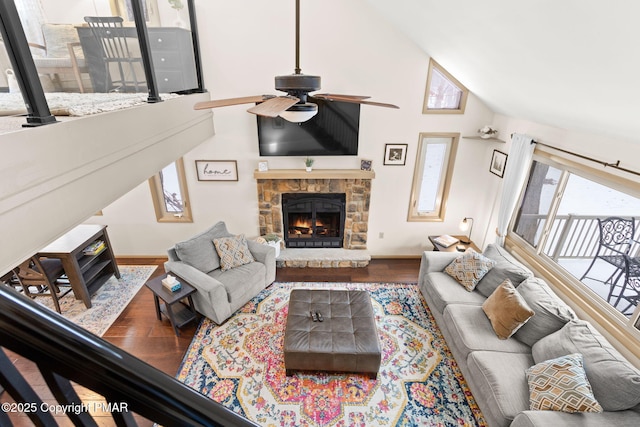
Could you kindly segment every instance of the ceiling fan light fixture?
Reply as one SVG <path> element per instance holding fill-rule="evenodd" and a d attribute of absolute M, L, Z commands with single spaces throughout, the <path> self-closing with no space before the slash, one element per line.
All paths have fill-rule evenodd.
<path fill-rule="evenodd" d="M 279 116 L 288 121 L 294 123 L 299 123 L 307 121 L 316 115 L 318 111 L 318 107 L 317 104 L 311 103 L 300 103 L 292 106 L 288 109 L 280 113 Z"/>

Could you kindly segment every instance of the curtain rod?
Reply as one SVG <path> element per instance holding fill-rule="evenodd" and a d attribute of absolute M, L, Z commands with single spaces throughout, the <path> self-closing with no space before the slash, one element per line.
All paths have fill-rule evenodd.
<path fill-rule="evenodd" d="M 576 157 L 603 165 L 605 167 L 610 167 L 616 169 L 639 176 L 640 176 L 639 172 L 624 168 L 620 166 L 620 160 L 618 160 L 614 163 L 606 162 L 576 153 L 566 150 L 549 145 L 532 139 L 530 144 L 536 144 L 556 150 Z M 511 134 L 512 139 L 514 134 Z"/>

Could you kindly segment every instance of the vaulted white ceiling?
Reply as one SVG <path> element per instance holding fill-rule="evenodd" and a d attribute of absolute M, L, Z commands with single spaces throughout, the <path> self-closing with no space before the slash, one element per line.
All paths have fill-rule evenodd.
<path fill-rule="evenodd" d="M 640 2 L 632 0 L 520 0 L 516 1 L 502 0 L 366 0 L 497 113 L 561 128 L 606 135 L 640 143 Z"/>

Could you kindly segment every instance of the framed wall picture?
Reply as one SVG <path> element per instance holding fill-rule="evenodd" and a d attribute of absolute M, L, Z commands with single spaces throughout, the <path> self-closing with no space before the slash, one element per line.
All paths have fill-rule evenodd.
<path fill-rule="evenodd" d="M 367 171 L 371 171 L 372 167 L 372 160 L 365 159 L 361 159 L 361 170 Z"/>
<path fill-rule="evenodd" d="M 219 160 L 195 160 L 197 176 L 199 181 L 238 181 L 237 164 L 236 160 L 227 160 L 223 161 Z"/>
<path fill-rule="evenodd" d="M 385 144 L 384 165 L 405 165 L 406 159 L 407 148 L 408 144 Z"/>
<path fill-rule="evenodd" d="M 133 9 L 131 4 L 132 0 L 109 0 L 111 10 L 114 16 L 121 16 L 126 21 L 134 22 Z M 160 23 L 157 0 L 145 0 L 142 4 L 146 22 L 151 26 L 159 26 Z"/>
<path fill-rule="evenodd" d="M 502 178 L 504 174 L 504 171 L 506 166 L 508 155 L 498 150 L 494 150 L 493 153 L 491 162 L 490 167 L 490 172 Z"/>

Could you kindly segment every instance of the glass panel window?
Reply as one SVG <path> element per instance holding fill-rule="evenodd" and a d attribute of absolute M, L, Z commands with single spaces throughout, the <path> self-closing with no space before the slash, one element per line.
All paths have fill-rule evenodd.
<path fill-rule="evenodd" d="M 464 113 L 468 91 L 465 87 L 436 62 L 432 59 L 429 64 L 429 68 L 423 113 Z"/>
<path fill-rule="evenodd" d="M 444 209 L 457 146 L 458 134 L 437 134 L 423 133 L 420 138 L 418 152 L 418 156 L 415 168 L 408 220 L 413 221 L 442 221 L 444 217 Z"/>
<path fill-rule="evenodd" d="M 531 170 L 527 187 L 520 208 L 514 229 L 516 233 L 534 247 L 537 247 L 541 237 L 545 223 L 545 220 L 549 212 L 557 187 L 562 171 L 540 162 L 534 162 Z"/>
<path fill-rule="evenodd" d="M 179 160 L 166 166 L 157 174 L 149 180 L 157 219 L 160 222 L 192 222 L 192 217 L 190 207 L 188 203 L 188 196 L 183 162 L 181 158 Z"/>
<path fill-rule="evenodd" d="M 590 294 L 613 310 L 636 322 L 640 300 L 640 197 L 634 192 L 633 187 L 627 189 L 615 181 L 606 181 L 599 176 L 557 165 L 546 159 L 534 161 L 514 223 L 513 232 L 534 248 L 546 262 L 550 262 L 575 278 L 579 290 Z"/>

